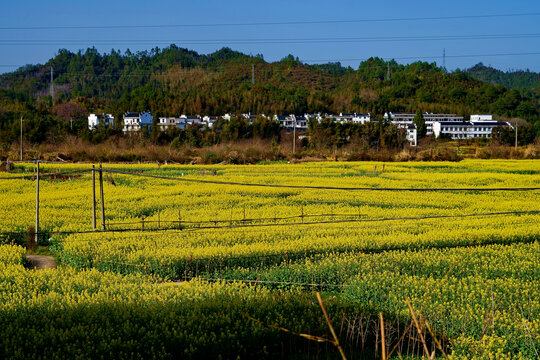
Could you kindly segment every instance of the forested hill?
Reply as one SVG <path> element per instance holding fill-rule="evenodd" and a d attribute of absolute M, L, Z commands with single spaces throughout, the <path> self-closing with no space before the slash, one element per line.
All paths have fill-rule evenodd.
<path fill-rule="evenodd" d="M 346 68 L 337 63 L 321 65 L 305 65 L 291 55 L 277 62 L 267 63 L 261 55 L 250 56 L 225 48 L 205 56 L 173 45 L 167 48 L 135 53 L 114 51 L 102 55 L 93 48 L 75 53 L 63 50 L 43 65 L 30 65 L 0 76 L 0 120 L 15 121 L 21 116 L 62 119 L 83 118 L 90 112 L 108 112 L 120 117 L 123 112 L 149 110 L 160 116 L 172 116 L 184 113 L 218 115 L 229 112 L 238 113 L 246 112 L 272 114 L 282 114 L 312 112 L 369 112 L 378 118 L 387 111 L 412 111 L 447 112 L 467 116 L 472 113 L 493 113 L 500 116 L 524 118 L 531 122 L 539 121 L 540 87 L 524 90 L 512 89 L 475 80 L 466 72 L 447 73 L 433 64 L 420 62 L 404 65 L 375 58 L 362 62 L 358 69 Z M 49 95 L 51 66 L 54 70 L 54 104 Z M 391 75 L 387 81 L 387 67 Z"/>
<path fill-rule="evenodd" d="M 495 84 L 499 84 L 511 88 L 518 88 L 522 89 L 533 88 L 538 88 L 540 85 L 540 73 L 537 73 L 526 70 L 509 71 L 505 72 L 491 67 L 486 66 L 482 63 L 479 63 L 465 71 L 472 77 L 481 81 Z"/>

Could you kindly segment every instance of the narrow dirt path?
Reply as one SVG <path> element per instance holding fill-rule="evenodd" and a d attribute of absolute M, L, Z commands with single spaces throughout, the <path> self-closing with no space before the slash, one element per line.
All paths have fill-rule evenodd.
<path fill-rule="evenodd" d="M 26 255 L 26 258 L 29 264 L 30 264 L 30 268 L 38 270 L 45 269 L 52 269 L 56 268 L 56 263 L 55 259 L 51 256 L 41 255 Z"/>

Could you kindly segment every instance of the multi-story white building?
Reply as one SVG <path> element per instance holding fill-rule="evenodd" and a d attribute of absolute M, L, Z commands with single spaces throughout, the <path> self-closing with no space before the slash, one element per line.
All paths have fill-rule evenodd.
<path fill-rule="evenodd" d="M 463 122 L 464 118 L 455 114 L 430 113 L 426 113 L 428 112 L 422 114 L 425 121 L 426 127 L 426 135 L 428 136 L 433 134 L 433 124 L 436 122 Z"/>
<path fill-rule="evenodd" d="M 493 119 L 492 115 L 483 114 L 485 115 L 471 115 L 470 121 L 467 122 L 463 121 L 444 121 L 433 123 L 433 131 L 435 136 L 439 137 L 442 135 L 447 135 L 453 139 L 492 138 L 492 133 L 494 128 L 502 126 L 512 126 L 506 122 L 500 122 Z"/>
<path fill-rule="evenodd" d="M 442 135 L 446 135 L 454 139 L 468 139 L 470 130 L 471 124 L 470 122 L 458 121 L 442 121 L 433 123 L 433 132 L 434 136 L 438 138 Z"/>
<path fill-rule="evenodd" d="M 409 125 L 413 124 L 413 120 L 415 115 L 415 113 L 399 113 L 401 112 L 395 113 L 389 112 L 384 114 L 384 119 L 385 119 L 396 125 L 400 128 L 406 129 L 408 125 Z"/>
<path fill-rule="evenodd" d="M 406 127 L 407 133 L 407 141 L 409 141 L 410 146 L 414 147 L 417 146 L 417 130 L 415 125 L 413 124 L 407 125 L 407 129 Z"/>
<path fill-rule="evenodd" d="M 114 124 L 114 116 L 111 114 L 90 114 L 88 117 L 88 126 L 90 130 L 96 129 L 98 125 L 101 124 L 108 126 L 113 126 Z"/>
<path fill-rule="evenodd" d="M 126 132 L 132 132 L 139 131 L 144 125 L 150 126 L 153 120 L 153 116 L 150 112 L 136 113 L 128 112 L 123 115 L 124 124 L 123 131 Z"/>
<path fill-rule="evenodd" d="M 433 124 L 436 122 L 459 121 L 463 121 L 463 117 L 453 114 L 433 113 L 429 113 L 427 112 L 422 114 L 425 122 L 426 128 L 426 136 L 433 134 Z M 406 129 L 408 125 L 413 124 L 413 120 L 415 116 L 415 113 L 394 113 L 390 112 L 384 114 L 384 118 L 391 121 L 392 123 L 397 125 L 399 129 L 400 128 Z"/>

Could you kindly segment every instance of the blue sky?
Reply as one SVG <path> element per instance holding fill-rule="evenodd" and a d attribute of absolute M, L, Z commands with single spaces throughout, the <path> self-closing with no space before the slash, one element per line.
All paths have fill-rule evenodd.
<path fill-rule="evenodd" d="M 501 69 L 528 69 L 540 72 L 540 55 L 452 57 L 466 55 L 540 53 L 540 15 L 526 16 L 402 21 L 360 22 L 346 22 L 351 20 L 408 18 L 540 13 L 540 0 L 517 1 L 460 1 L 397 1 L 302 1 L 155 1 L 49 1 L 21 0 L 4 2 L 0 16 L 0 72 L 13 71 L 17 65 L 43 63 L 55 55 L 60 47 L 75 51 L 94 45 L 101 52 L 114 49 L 146 50 L 156 46 L 165 47 L 173 39 L 179 47 L 186 47 L 202 53 L 212 52 L 224 46 L 250 54 L 262 53 L 267 61 L 276 61 L 291 53 L 308 63 L 318 60 L 364 59 L 373 56 L 396 58 L 399 63 L 411 63 L 415 59 L 398 59 L 411 57 L 441 64 L 443 48 L 447 54 L 446 65 L 449 70 L 469 67 L 479 62 Z M 263 22 L 314 22 L 307 24 L 236 26 L 181 27 L 96 29 L 5 29 L 10 27 L 63 26 L 210 24 L 262 23 Z M 528 34 L 526 38 L 411 41 L 409 37 L 490 35 Z M 234 39 L 307 39 L 328 38 L 326 42 L 266 43 L 230 43 Z M 371 38 L 387 38 L 406 37 L 405 41 L 337 41 L 336 38 Z M 359 60 L 342 61 L 342 64 L 358 68 Z M 49 40 L 48 44 L 30 45 L 21 43 L 29 40 L 41 42 Z M 210 44 L 188 43 L 188 41 L 212 40 Z M 104 40 L 119 40 L 113 44 L 103 44 Z M 73 40 L 68 44 L 60 45 L 59 41 Z M 146 39 L 147 43 L 127 43 Z M 423 58 L 431 56 L 440 57 L 435 59 Z M 20 41 L 16 46 L 8 43 Z"/>

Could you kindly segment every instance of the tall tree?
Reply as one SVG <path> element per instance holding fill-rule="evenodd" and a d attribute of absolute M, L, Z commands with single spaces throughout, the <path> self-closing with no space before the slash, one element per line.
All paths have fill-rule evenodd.
<path fill-rule="evenodd" d="M 424 119 L 421 111 L 417 109 L 417 111 L 414 118 L 413 119 L 413 123 L 416 125 L 417 133 L 418 138 L 422 138 L 426 136 L 426 132 L 427 132 L 425 123 L 425 119 Z"/>

